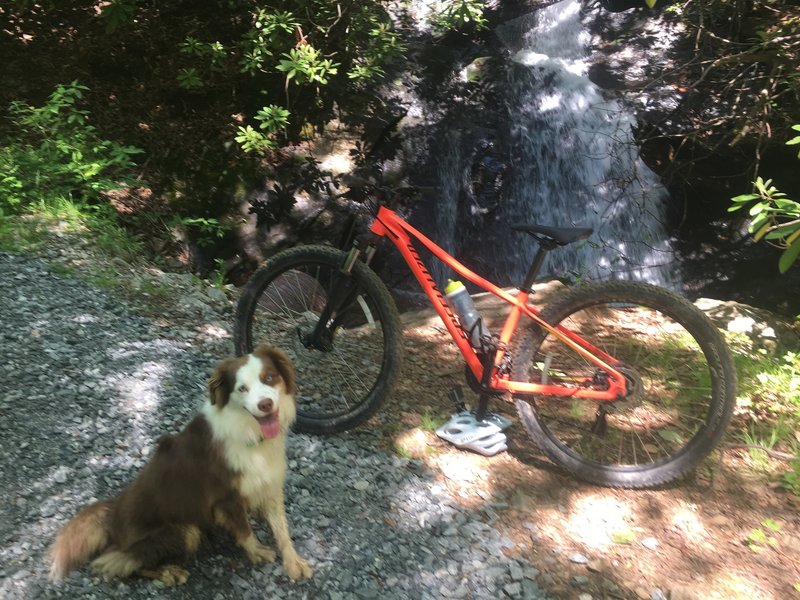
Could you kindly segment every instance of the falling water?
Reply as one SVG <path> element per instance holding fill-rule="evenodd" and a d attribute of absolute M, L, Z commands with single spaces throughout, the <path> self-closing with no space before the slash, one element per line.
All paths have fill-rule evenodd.
<path fill-rule="evenodd" d="M 668 267 L 671 257 L 664 222 L 666 193 L 655 176 L 639 158 L 632 133 L 633 120 L 616 101 L 604 100 L 598 88 L 587 78 L 586 48 L 589 34 L 580 22 L 580 4 L 575 0 L 568 0 L 537 12 L 535 25 L 521 36 L 518 28 L 523 22 L 506 24 L 497 33 L 514 54 L 515 64 L 508 71 L 508 99 L 509 121 L 513 123 L 511 147 L 517 150 L 508 198 L 514 203 L 510 210 L 517 218 L 546 224 L 591 226 L 597 231 L 593 240 L 600 248 L 585 245 L 552 254 L 548 268 L 553 273 L 570 271 L 599 278 L 631 278 L 666 284 L 673 284 L 674 278 Z"/>
<path fill-rule="evenodd" d="M 436 210 L 433 215 L 437 242 L 444 250 L 451 254 L 455 254 L 458 249 L 456 240 L 457 232 L 457 218 L 461 179 L 452 175 L 460 172 L 462 162 L 460 132 L 456 129 L 450 129 L 444 133 L 443 138 L 445 143 L 438 153 L 437 168 L 437 178 L 441 184 L 438 188 Z M 449 270 L 444 264 L 437 261 L 429 261 L 431 272 L 435 280 L 443 287 Z"/>
<path fill-rule="evenodd" d="M 497 34 L 512 56 L 503 80 L 508 140 L 504 143 L 507 165 L 497 210 L 485 221 L 483 237 L 490 241 L 467 246 L 452 226 L 453 217 L 437 216 L 437 222 L 449 224 L 438 229 L 436 236 L 448 250 L 461 248 L 463 254 L 484 254 L 483 262 L 493 265 L 490 274 L 506 283 L 519 283 L 531 261 L 537 245 L 526 235 L 510 231 L 509 224 L 532 223 L 565 227 L 591 227 L 596 231 L 588 241 L 552 251 L 541 275 L 566 275 L 596 279 L 637 279 L 672 287 L 680 282 L 665 228 L 666 191 L 639 157 L 632 132 L 634 120 L 617 101 L 607 99 L 587 77 L 589 34 L 581 22 L 579 1 L 567 0 L 498 27 Z M 439 158 L 440 186 L 462 185 L 465 165 L 449 154 Z M 437 204 L 437 212 L 446 213 L 455 209 L 451 203 Z"/>

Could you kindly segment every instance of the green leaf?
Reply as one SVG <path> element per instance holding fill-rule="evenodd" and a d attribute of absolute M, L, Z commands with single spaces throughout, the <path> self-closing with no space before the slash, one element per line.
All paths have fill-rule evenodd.
<path fill-rule="evenodd" d="M 765 527 L 770 530 L 774 532 L 780 531 L 782 527 L 781 523 L 778 522 L 770 518 L 766 518 L 760 523 Z"/>
<path fill-rule="evenodd" d="M 677 444 L 682 443 L 682 437 L 677 431 L 669 429 L 665 429 L 663 430 L 659 430 L 658 433 L 664 440 Z"/>
<path fill-rule="evenodd" d="M 785 194 L 777 194 L 774 202 L 775 206 L 783 212 L 788 213 L 795 215 L 800 216 L 800 204 L 792 200 L 785 197 Z"/>
<path fill-rule="evenodd" d="M 754 543 L 767 543 L 767 537 L 763 530 L 758 528 L 752 530 L 748 535 L 747 542 Z"/>
<path fill-rule="evenodd" d="M 645 0 L 645 2 L 650 9 L 654 8 L 655 4 L 656 4 L 657 0 Z"/>
<path fill-rule="evenodd" d="M 744 203 L 760 198 L 760 196 L 756 194 L 745 194 L 741 195 L 731 198 L 732 202 L 740 203 Z"/>
<path fill-rule="evenodd" d="M 793 223 L 778 226 L 771 230 L 765 237 L 765 239 L 778 239 L 786 237 L 798 230 L 800 230 L 800 223 Z"/>
<path fill-rule="evenodd" d="M 771 184 L 771 180 L 764 181 L 761 177 L 757 177 L 757 178 L 754 184 L 759 193 L 766 196 L 766 188 Z"/>
<path fill-rule="evenodd" d="M 611 537 L 612 541 L 616 544 L 629 544 L 635 541 L 636 537 L 635 532 L 628 530 L 622 530 L 620 531 L 616 531 L 611 533 Z"/>
<path fill-rule="evenodd" d="M 768 222 L 769 218 L 770 218 L 769 213 L 763 213 L 758 216 L 753 220 L 748 228 L 749 233 L 753 234 L 755 232 L 759 230 L 764 224 Z"/>
<path fill-rule="evenodd" d="M 800 253 L 800 238 L 797 238 L 781 255 L 779 259 L 779 269 L 780 273 L 785 273 L 795 261 Z"/>
<path fill-rule="evenodd" d="M 755 241 L 758 241 L 763 237 L 769 232 L 770 226 L 769 224 L 764 224 L 754 235 L 753 237 Z"/>

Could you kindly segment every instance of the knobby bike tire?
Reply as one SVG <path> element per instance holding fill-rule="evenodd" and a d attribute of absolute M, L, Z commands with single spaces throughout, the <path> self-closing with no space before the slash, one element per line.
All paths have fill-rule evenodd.
<path fill-rule="evenodd" d="M 267 343 L 283 349 L 294 362 L 298 382 L 296 430 L 309 433 L 326 434 L 344 431 L 362 423 L 375 413 L 392 391 L 401 366 L 400 322 L 396 306 L 383 282 L 366 264 L 357 261 L 350 274 L 357 291 L 335 319 L 336 327 L 330 351 L 308 349 L 301 340 L 302 333 L 313 330 L 333 284 L 343 276 L 340 271 L 346 253 L 330 247 L 309 245 L 288 249 L 275 255 L 256 271 L 243 289 L 236 307 L 234 334 L 235 349 L 239 355 L 249 353 L 258 343 Z"/>
<path fill-rule="evenodd" d="M 685 299 L 669 291 L 644 283 L 628 281 L 608 281 L 576 287 L 542 311 L 540 317 L 551 326 L 561 323 L 597 347 L 623 361 L 622 370 L 632 393 L 623 400 L 606 403 L 566 397 L 541 396 L 515 399 L 518 414 L 531 437 L 551 460 L 573 475 L 588 482 L 612 487 L 637 488 L 656 486 L 683 476 L 709 455 L 724 434 L 734 408 L 737 382 L 732 356 L 722 336 L 706 315 Z M 544 328 L 532 322 L 514 351 L 513 379 L 579 386 L 579 378 L 602 377 L 597 367 L 568 348 Z"/>

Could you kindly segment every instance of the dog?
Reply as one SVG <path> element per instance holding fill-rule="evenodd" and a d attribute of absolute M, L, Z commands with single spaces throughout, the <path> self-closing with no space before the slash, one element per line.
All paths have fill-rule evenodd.
<path fill-rule="evenodd" d="M 198 414 L 180 434 L 162 436 L 155 453 L 134 481 L 114 499 L 95 502 L 83 508 L 58 534 L 52 546 L 50 577 L 54 582 L 63 579 L 70 571 L 93 558 L 91 568 L 104 578 L 125 577 L 138 574 L 170 586 L 186 583 L 189 573 L 181 564 L 198 549 L 203 532 L 217 526 L 230 533 L 252 563 L 273 562 L 276 551 L 261 544 L 252 530 L 247 514 L 254 513 L 269 522 L 285 572 L 292 581 L 311 577 L 311 568 L 296 552 L 289 533 L 284 504 L 284 485 L 287 467 L 285 452 L 286 435 L 296 416 L 294 367 L 288 357 L 277 348 L 261 345 L 250 355 L 222 360 L 208 382 L 209 397 Z"/>

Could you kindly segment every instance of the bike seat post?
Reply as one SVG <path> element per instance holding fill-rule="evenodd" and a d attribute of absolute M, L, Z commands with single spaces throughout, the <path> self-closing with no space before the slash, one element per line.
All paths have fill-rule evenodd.
<path fill-rule="evenodd" d="M 529 292 L 533 292 L 532 287 L 537 277 L 539 271 L 544 261 L 546 255 L 556 244 L 548 242 L 544 240 L 539 240 L 539 247 L 531 265 L 520 288 L 522 291 Z"/>

